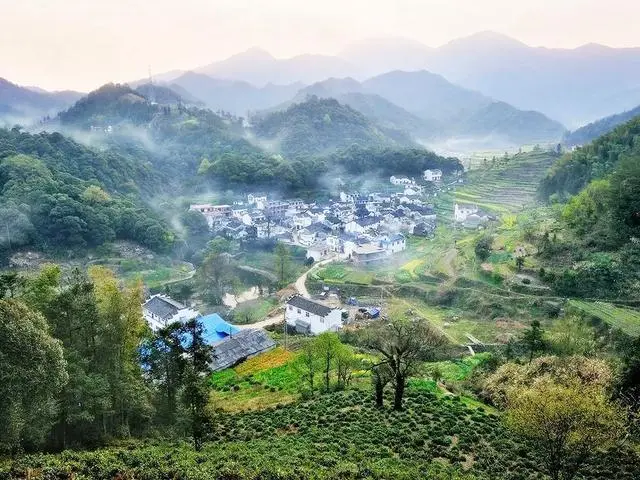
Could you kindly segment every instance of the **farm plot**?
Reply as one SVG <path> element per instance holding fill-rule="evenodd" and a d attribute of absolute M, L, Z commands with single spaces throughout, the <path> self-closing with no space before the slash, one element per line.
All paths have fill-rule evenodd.
<path fill-rule="evenodd" d="M 618 307 L 604 302 L 589 302 L 578 300 L 569 300 L 570 305 L 586 314 L 599 319 L 611 327 L 617 329 L 634 338 L 640 337 L 640 311 L 629 308 Z"/>
<path fill-rule="evenodd" d="M 521 210 L 523 206 L 534 202 L 538 185 L 547 170 L 556 159 L 554 155 L 548 152 L 529 152 L 515 155 L 506 159 L 499 159 L 493 164 L 484 168 L 473 171 L 469 173 L 467 185 L 458 188 L 455 193 L 456 202 L 472 203 L 497 213 L 507 213 Z"/>

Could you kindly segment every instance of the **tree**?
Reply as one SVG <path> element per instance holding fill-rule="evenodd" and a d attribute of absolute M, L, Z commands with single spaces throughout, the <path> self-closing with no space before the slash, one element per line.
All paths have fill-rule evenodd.
<path fill-rule="evenodd" d="M 518 271 L 521 271 L 524 265 L 525 261 L 525 260 L 523 256 L 516 256 L 515 259 L 516 267 Z"/>
<path fill-rule="evenodd" d="M 539 321 L 537 320 L 533 320 L 529 329 L 525 330 L 522 336 L 522 340 L 529 352 L 529 364 L 533 359 L 535 354 L 544 351 L 546 347 L 546 342 L 544 339 L 544 332 Z"/>
<path fill-rule="evenodd" d="M 182 324 L 174 323 L 158 330 L 143 346 L 143 363 L 146 368 L 146 375 L 156 390 L 156 418 L 158 423 L 170 426 L 176 422 L 178 410 L 178 394 L 182 387 L 186 361 L 185 349 L 181 342 L 184 331 Z"/>
<path fill-rule="evenodd" d="M 186 352 L 188 360 L 185 365 L 184 384 L 182 399 L 189 415 L 189 424 L 195 451 L 201 450 L 208 418 L 206 409 L 209 397 L 208 376 L 211 371 L 209 366 L 213 349 L 205 341 L 203 335 L 204 331 L 202 323 L 197 318 L 191 320 L 184 325 L 184 331 L 189 338 Z"/>
<path fill-rule="evenodd" d="M 202 296 L 208 302 L 215 305 L 221 304 L 226 290 L 231 284 L 233 279 L 231 270 L 232 266 L 228 253 L 221 253 L 213 252 L 207 256 L 198 271 L 198 282 Z"/>
<path fill-rule="evenodd" d="M 476 242 L 474 247 L 475 255 L 480 261 L 484 261 L 488 259 L 491 254 L 492 250 L 493 238 L 488 234 L 483 234 Z"/>
<path fill-rule="evenodd" d="M 371 379 L 374 390 L 375 402 L 377 408 L 382 408 L 384 403 L 384 389 L 393 378 L 393 372 L 387 363 L 379 363 L 371 367 Z"/>
<path fill-rule="evenodd" d="M 142 315 L 142 284 L 138 283 L 130 288 L 120 288 L 119 283 L 113 272 L 106 268 L 98 266 L 91 266 L 88 272 L 94 287 L 97 309 L 103 329 L 98 347 L 97 354 L 109 382 L 112 412 L 105 415 L 104 424 L 108 426 L 119 436 L 129 436 L 133 426 L 139 431 L 150 419 L 150 392 L 143 379 L 139 358 L 139 348 L 148 330 Z"/>
<path fill-rule="evenodd" d="M 507 411 L 507 425 L 517 433 L 528 438 L 539 453 L 538 458 L 551 478 L 566 480 L 573 479 L 585 461 L 596 452 L 613 447 L 624 434 L 625 428 L 625 416 L 623 410 L 609 400 L 602 389 L 578 384 L 562 385 L 547 379 L 536 382 L 533 386 L 514 389 L 509 395 Z"/>
<path fill-rule="evenodd" d="M 383 361 L 391 370 L 394 389 L 394 409 L 401 410 L 403 398 L 407 380 L 418 373 L 422 362 L 430 358 L 436 349 L 446 344 L 446 339 L 431 327 L 426 320 L 417 318 L 412 320 L 396 319 L 388 323 L 380 322 L 371 328 L 365 335 L 364 344 L 382 355 Z"/>
<path fill-rule="evenodd" d="M 275 262 L 276 264 L 276 269 L 279 285 L 282 287 L 286 285 L 288 276 L 291 259 L 291 254 L 287 246 L 280 242 L 278 242 L 275 247 L 274 251 L 276 258 Z"/>
<path fill-rule="evenodd" d="M 339 388 L 346 388 L 350 384 L 353 371 L 356 365 L 356 358 L 349 347 L 341 344 L 338 347 L 335 357 L 335 368 Z"/>
<path fill-rule="evenodd" d="M 313 395 L 315 391 L 315 376 L 320 368 L 315 342 L 311 341 L 307 341 L 303 345 L 296 365 L 301 374 L 302 380 L 308 385 L 311 395 Z"/>
<path fill-rule="evenodd" d="M 55 339 L 50 335 L 48 326 L 43 316 L 31 310 L 22 302 L 12 299 L 0 301 L 0 381 L 0 428 L 2 432 L 0 436 L 0 452 L 12 453 L 22 449 L 33 448 L 42 445 L 55 420 L 57 396 L 68 378 L 61 342 Z"/>
<path fill-rule="evenodd" d="M 330 375 L 337 356 L 342 345 L 337 334 L 332 332 L 324 332 L 314 339 L 315 349 L 315 353 L 322 366 L 322 369 L 324 381 L 324 387 L 325 391 L 329 391 L 330 387 Z"/>

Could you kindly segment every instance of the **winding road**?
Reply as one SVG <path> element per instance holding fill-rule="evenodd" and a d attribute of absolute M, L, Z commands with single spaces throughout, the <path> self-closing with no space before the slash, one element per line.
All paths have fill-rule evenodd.
<path fill-rule="evenodd" d="M 316 269 L 334 261 L 343 259 L 340 255 L 337 255 L 316 263 L 299 277 L 298 277 L 294 283 L 295 290 L 301 295 L 306 298 L 310 298 L 310 295 L 306 286 L 306 281 L 310 273 Z M 241 325 L 236 326 L 241 329 L 264 328 L 284 322 L 284 306 L 279 306 L 277 313 L 274 314 L 261 321 L 249 324 Z"/>

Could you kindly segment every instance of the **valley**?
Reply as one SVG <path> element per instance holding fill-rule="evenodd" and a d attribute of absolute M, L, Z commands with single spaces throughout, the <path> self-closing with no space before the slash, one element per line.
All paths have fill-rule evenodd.
<path fill-rule="evenodd" d="M 410 479 L 636 479 L 640 474 L 640 121 L 632 92 L 623 102 L 610 99 L 624 87 L 615 72 L 632 76 L 638 49 L 542 49 L 487 31 L 430 50 L 417 42 L 362 42 L 334 56 L 309 54 L 280 59 L 258 48 L 192 70 L 178 70 L 127 83 L 108 83 L 89 93 L 49 92 L 0 80 L 0 202 L 0 470 L 1 479 Z M 571 132 L 557 118 L 572 128 L 586 116 L 593 122 Z M 579 81 L 567 73 L 584 61 Z M 601 56 L 607 56 L 609 70 L 600 73 Z"/>

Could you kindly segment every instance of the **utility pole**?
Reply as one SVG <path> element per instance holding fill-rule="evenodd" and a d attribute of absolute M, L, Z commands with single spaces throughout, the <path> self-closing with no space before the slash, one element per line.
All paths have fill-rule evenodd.
<path fill-rule="evenodd" d="M 287 350 L 287 331 L 286 312 L 286 306 L 285 304 L 285 308 L 283 311 L 283 323 L 284 343 L 284 349 Z"/>

